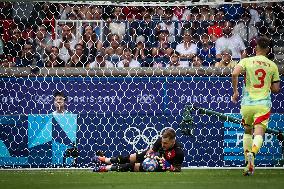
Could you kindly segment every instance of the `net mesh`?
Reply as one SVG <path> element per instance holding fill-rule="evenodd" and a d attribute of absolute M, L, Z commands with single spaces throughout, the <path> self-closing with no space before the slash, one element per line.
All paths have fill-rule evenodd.
<path fill-rule="evenodd" d="M 0 82 L 0 167 L 57 167 L 67 166 L 88 167 L 92 166 L 92 158 L 97 150 L 102 150 L 109 156 L 124 155 L 149 148 L 165 128 L 172 127 L 177 131 L 177 138 L 183 145 L 186 154 L 183 166 L 207 166 L 211 167 L 242 166 L 244 162 L 242 147 L 242 137 L 243 129 L 240 125 L 221 121 L 217 117 L 205 115 L 194 115 L 196 126 L 192 137 L 182 135 L 180 126 L 184 105 L 193 104 L 233 116 L 239 117 L 239 107 L 231 102 L 231 83 L 230 72 L 240 59 L 255 55 L 254 49 L 257 36 L 268 36 L 272 42 L 269 57 L 277 63 L 282 74 L 283 55 L 283 2 L 248 2 L 236 3 L 203 1 L 199 2 L 138 2 L 134 3 L 124 2 L 118 3 L 110 1 L 102 2 L 54 2 L 0 2 L 1 37 L 0 42 L 1 75 Z M 282 143 L 270 134 L 266 134 L 263 147 L 257 158 L 256 166 L 283 166 L 283 154 Z M 283 130 L 283 93 L 272 96 L 273 108 L 269 128 Z M 65 96 L 65 114 L 56 113 L 55 91 L 62 91 Z M 233 34 L 228 41 L 224 40 L 224 35 Z"/>

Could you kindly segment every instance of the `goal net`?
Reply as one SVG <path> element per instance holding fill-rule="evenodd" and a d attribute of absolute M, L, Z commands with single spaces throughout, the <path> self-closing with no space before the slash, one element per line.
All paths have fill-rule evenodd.
<path fill-rule="evenodd" d="M 242 167 L 244 162 L 242 143 L 243 127 L 239 124 L 220 121 L 215 116 L 201 115 L 194 115 L 195 127 L 193 136 L 183 135 L 180 128 L 184 106 L 191 104 L 240 118 L 240 104 L 235 105 L 231 101 L 232 90 L 231 83 L 231 71 L 240 59 L 255 55 L 254 47 L 257 37 L 266 35 L 272 40 L 271 50 L 268 56 L 278 64 L 283 87 L 283 23 L 284 14 L 282 1 L 227 2 L 206 0 L 206 1 L 157 2 L 153 1 L 129 2 L 100 1 L 68 2 L 43 1 L 27 2 L 1 2 L 0 53 L 0 168 L 33 167 L 92 167 L 91 159 L 98 150 L 105 152 L 106 156 L 124 155 L 149 148 L 167 127 L 174 128 L 177 132 L 177 140 L 182 143 L 185 152 L 184 167 Z M 274 135 L 265 134 L 263 147 L 257 157 L 256 166 L 271 167 L 283 166 L 283 145 Z M 283 130 L 284 120 L 283 92 L 272 96 L 272 112 L 269 128 Z M 65 113 L 57 113 L 54 94 L 57 90 L 65 94 Z M 235 36 L 229 43 L 221 42 L 223 35 Z M 243 77 L 238 83 L 242 85 Z"/>

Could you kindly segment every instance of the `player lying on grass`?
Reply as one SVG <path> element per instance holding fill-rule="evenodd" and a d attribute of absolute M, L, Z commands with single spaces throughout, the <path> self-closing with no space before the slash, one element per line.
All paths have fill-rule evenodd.
<path fill-rule="evenodd" d="M 103 155 L 97 155 L 92 159 L 96 163 L 93 172 L 121 171 L 120 172 L 132 171 L 137 172 L 142 171 L 148 171 L 143 168 L 143 162 L 147 157 L 152 156 L 157 156 L 155 157 L 159 162 L 159 166 L 153 171 L 165 171 L 180 172 L 181 168 L 184 158 L 184 153 L 182 147 L 180 143 L 176 141 L 176 132 L 172 129 L 167 129 L 162 133 L 162 137 L 158 138 L 156 142 L 153 145 L 153 147 L 141 153 L 136 153 L 130 154 L 126 156 L 120 156 L 108 158 Z"/>
<path fill-rule="evenodd" d="M 238 77 L 243 70 L 245 73 L 241 104 L 241 111 L 245 132 L 243 136 L 243 143 L 245 159 L 247 165 L 244 170 L 243 175 L 253 175 L 255 166 L 254 163 L 255 156 L 261 148 L 263 141 L 263 135 L 264 135 L 269 121 L 271 105 L 271 92 L 276 93 L 280 92 L 280 79 L 277 65 L 266 57 L 266 55 L 269 51 L 270 40 L 265 37 L 260 37 L 257 41 L 256 52 L 256 56 L 243 59 L 236 65 L 232 74 L 233 93 L 232 100 L 235 104 L 239 96 L 238 89 Z M 252 138 L 252 134 L 254 134 L 254 138 Z"/>

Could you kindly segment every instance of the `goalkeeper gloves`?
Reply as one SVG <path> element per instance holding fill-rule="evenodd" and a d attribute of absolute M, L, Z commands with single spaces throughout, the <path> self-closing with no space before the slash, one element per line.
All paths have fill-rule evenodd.
<path fill-rule="evenodd" d="M 173 165 L 172 165 L 167 161 L 163 158 L 161 158 L 159 162 L 161 167 L 162 167 L 163 170 L 166 170 L 173 171 L 174 169 Z"/>

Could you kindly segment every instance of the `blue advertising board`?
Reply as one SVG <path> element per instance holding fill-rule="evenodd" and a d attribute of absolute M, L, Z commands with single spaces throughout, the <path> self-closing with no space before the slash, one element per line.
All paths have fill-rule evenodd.
<path fill-rule="evenodd" d="M 240 106 L 230 103 L 231 87 L 231 78 L 209 77 L 196 78 L 192 77 L 169 77 L 151 78 L 20 78 L 0 78 L 1 101 L 0 106 L 0 153 L 0 167 L 41 167 L 70 166 L 74 165 L 75 159 L 65 155 L 67 150 L 76 147 L 79 153 L 76 164 L 81 167 L 91 167 L 91 159 L 97 150 L 103 150 L 107 156 L 123 155 L 148 148 L 166 127 L 172 127 L 177 130 L 177 139 L 183 144 L 186 157 L 183 166 L 208 166 L 212 167 L 233 166 L 243 166 L 242 143 L 242 126 L 234 124 L 221 122 L 216 118 L 205 115 L 195 116 L 195 122 L 197 126 L 192 137 L 182 135 L 178 124 L 181 122 L 184 105 L 191 104 L 238 116 Z M 264 166 L 273 166 L 277 164 L 277 160 L 281 157 L 281 144 L 271 135 L 266 135 L 263 148 L 258 157 L 257 165 Z M 270 123 L 271 128 L 283 129 L 283 93 L 272 96 L 273 102 L 272 116 Z M 64 91 L 67 95 L 67 110 L 73 114 L 57 115 L 50 114 L 54 111 L 52 94 L 56 90 Z"/>

